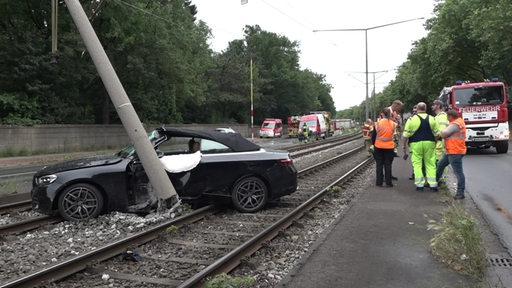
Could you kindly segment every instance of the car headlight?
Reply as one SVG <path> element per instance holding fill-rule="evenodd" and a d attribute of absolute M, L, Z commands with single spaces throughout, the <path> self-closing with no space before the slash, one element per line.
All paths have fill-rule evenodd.
<path fill-rule="evenodd" d="M 53 175 L 46 175 L 36 178 L 36 184 L 41 185 L 47 185 L 53 183 L 57 178 L 57 176 L 52 174 Z"/>

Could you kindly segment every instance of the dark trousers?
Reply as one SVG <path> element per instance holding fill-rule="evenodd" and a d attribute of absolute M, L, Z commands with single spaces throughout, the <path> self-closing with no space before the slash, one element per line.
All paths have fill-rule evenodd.
<path fill-rule="evenodd" d="M 376 163 L 376 185 L 382 185 L 385 179 L 386 185 L 392 185 L 392 178 L 391 180 L 392 172 L 392 162 L 394 157 L 394 153 L 393 149 L 382 149 L 375 147 L 374 150 L 374 156 Z"/>

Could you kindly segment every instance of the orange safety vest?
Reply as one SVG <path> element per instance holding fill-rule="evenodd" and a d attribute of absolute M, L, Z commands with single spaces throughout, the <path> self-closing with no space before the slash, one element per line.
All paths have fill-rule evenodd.
<path fill-rule="evenodd" d="M 381 149 L 394 149 L 394 138 L 393 138 L 396 127 L 396 123 L 389 119 L 382 119 L 375 123 L 376 135 L 374 146 Z"/>
<path fill-rule="evenodd" d="M 466 154 L 466 146 L 465 142 L 466 138 L 466 127 L 464 122 L 462 118 L 458 118 L 453 121 L 449 123 L 459 126 L 459 131 L 451 135 L 445 139 L 445 146 L 447 154 Z"/>
<path fill-rule="evenodd" d="M 364 138 L 368 138 L 372 135 L 370 135 L 371 125 L 369 124 L 364 124 L 363 129 L 363 136 Z"/>

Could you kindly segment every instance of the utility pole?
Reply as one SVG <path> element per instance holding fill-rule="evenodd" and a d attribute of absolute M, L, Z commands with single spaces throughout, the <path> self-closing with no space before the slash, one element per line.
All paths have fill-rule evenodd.
<path fill-rule="evenodd" d="M 153 146 L 149 140 L 148 136 L 117 75 L 102 46 L 83 8 L 78 0 L 65 0 L 66 5 L 78 29 L 86 47 L 95 65 L 109 95 L 125 128 L 130 139 L 133 143 L 136 149 L 137 154 L 155 191 L 160 206 L 163 200 L 171 200 L 172 209 L 178 208 L 179 202 L 177 194 L 169 178 L 157 156 Z"/>
<path fill-rule="evenodd" d="M 368 63 L 368 30 L 374 30 L 379 28 L 386 27 L 403 23 L 424 19 L 424 17 L 419 17 L 421 18 L 417 18 L 400 21 L 376 26 L 364 28 L 338 29 L 313 30 L 313 32 L 344 32 L 363 31 L 365 36 L 365 56 L 366 78 L 366 84 L 365 107 L 365 120 L 369 118 L 369 104 L 368 106 L 369 97 L 368 88 L 369 90 L 368 83 L 369 83 L 368 76 L 369 72 L 368 71 L 369 68 Z"/>
<path fill-rule="evenodd" d="M 362 72 L 360 71 L 353 72 L 355 71 L 345 72 L 350 76 L 360 82 L 364 84 L 368 87 L 369 82 L 364 82 L 359 79 L 358 78 L 351 75 L 350 73 L 363 73 L 367 75 L 369 74 L 373 74 L 373 90 L 371 96 L 368 101 L 372 102 L 367 104 L 371 106 L 371 110 L 369 113 L 371 119 L 375 120 L 377 117 L 378 111 L 376 111 L 376 79 L 380 78 L 381 77 L 386 73 L 392 70 L 397 70 L 395 69 L 389 69 L 387 70 Z M 385 73 L 383 74 L 376 78 L 376 73 Z M 365 122 L 367 118 L 366 117 Z"/>

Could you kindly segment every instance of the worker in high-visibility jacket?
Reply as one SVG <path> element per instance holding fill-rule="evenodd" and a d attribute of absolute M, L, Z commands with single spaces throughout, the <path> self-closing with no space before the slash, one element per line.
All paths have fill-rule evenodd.
<path fill-rule="evenodd" d="M 366 150 L 368 151 L 369 155 L 371 155 L 371 148 L 372 144 L 371 137 L 371 132 L 373 127 L 372 123 L 373 124 L 371 119 L 367 119 L 363 127 L 362 133 L 363 131 L 363 137 L 365 145 Z"/>
<path fill-rule="evenodd" d="M 392 161 L 394 157 L 394 140 L 393 136 L 397 127 L 396 123 L 390 119 L 390 110 L 385 108 L 381 112 L 381 119 L 374 123 L 373 130 L 371 134 L 374 150 L 373 154 L 376 162 L 376 186 L 383 186 L 383 181 L 389 187 L 393 187 L 392 180 Z"/>
<path fill-rule="evenodd" d="M 445 144 L 446 152 L 438 162 L 436 172 L 436 177 L 439 181 L 445 168 L 450 164 L 457 179 L 457 191 L 453 199 L 464 199 L 465 181 L 465 177 L 463 171 L 462 159 L 466 153 L 466 127 L 463 119 L 459 117 L 458 112 L 454 110 L 449 110 L 447 113 L 449 124 L 441 133 L 441 137 L 445 140 Z"/>
<path fill-rule="evenodd" d="M 432 106 L 432 110 L 436 116 L 435 115 L 435 120 L 438 124 L 439 128 L 439 132 L 443 130 L 447 127 L 449 123 L 446 112 L 444 110 L 444 104 L 443 102 L 439 100 L 435 100 Z M 436 161 L 440 160 L 445 151 L 445 149 L 444 140 L 441 138 L 436 141 Z"/>
<path fill-rule="evenodd" d="M 303 123 L 303 126 L 301 128 L 301 139 L 305 141 L 307 143 L 309 140 L 309 128 L 307 124 L 308 123 Z"/>
<path fill-rule="evenodd" d="M 435 119 L 439 127 L 439 131 L 443 131 L 447 127 L 449 123 L 446 112 L 445 113 L 444 106 L 445 106 L 443 102 L 439 100 L 435 100 L 432 106 L 432 110 L 435 115 Z M 444 139 L 440 138 L 436 142 L 436 164 L 440 160 L 442 156 L 445 152 L 445 148 Z M 445 169 L 442 176 L 438 181 L 440 180 L 444 181 L 445 176 L 447 172 L 447 169 Z"/>
<path fill-rule="evenodd" d="M 407 145 L 409 145 L 411 153 L 411 159 L 414 171 L 415 183 L 417 191 L 423 191 L 425 183 L 425 181 L 429 184 L 430 190 L 435 192 L 438 191 L 438 187 L 436 179 L 436 170 L 435 147 L 436 139 L 439 135 L 439 130 L 438 125 L 434 118 L 426 113 L 426 105 L 423 101 L 417 104 L 417 115 L 413 116 L 406 124 L 403 135 L 404 139 L 403 148 L 405 154 Z M 425 171 L 426 175 L 423 174 L 422 167 L 424 163 L 425 167 Z"/>

